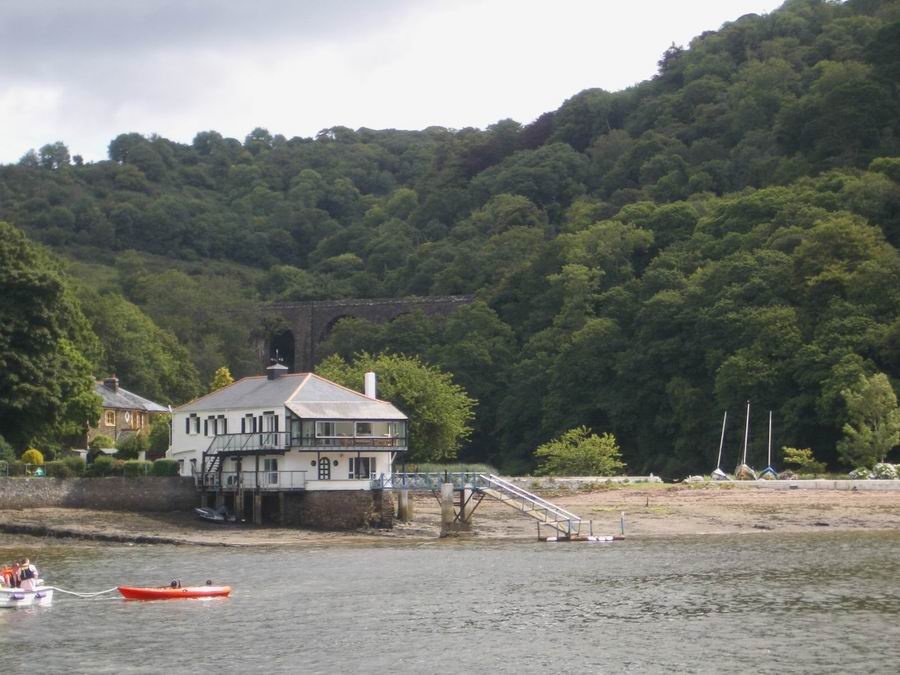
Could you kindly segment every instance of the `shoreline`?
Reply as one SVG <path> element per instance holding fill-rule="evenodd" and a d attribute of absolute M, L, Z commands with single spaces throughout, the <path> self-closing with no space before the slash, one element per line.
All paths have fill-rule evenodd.
<path fill-rule="evenodd" d="M 734 489 L 717 485 L 657 485 L 614 486 L 588 490 L 541 490 L 542 496 L 587 520 L 592 520 L 594 535 L 618 535 L 623 512 L 627 539 L 726 534 L 803 533 L 829 531 L 900 531 L 900 495 L 895 491 L 823 489 L 807 490 Z M 206 523 L 185 512 L 143 513 L 67 508 L 0 509 L 0 532 L 4 532 L 3 547 L 54 545 L 64 541 L 74 544 L 106 543 L 132 545 L 158 545 L 242 547 L 283 545 L 308 546 L 342 543 L 419 543 L 437 540 L 440 532 L 440 507 L 433 495 L 417 494 L 412 497 L 413 521 L 395 524 L 392 530 L 325 531 L 282 527 Z M 464 540 L 537 541 L 537 522 L 503 504 L 485 498 L 475 511 L 471 530 L 450 538 Z"/>

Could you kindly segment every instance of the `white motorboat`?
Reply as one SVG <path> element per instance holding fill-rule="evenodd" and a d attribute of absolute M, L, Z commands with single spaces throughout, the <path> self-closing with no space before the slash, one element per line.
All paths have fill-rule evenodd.
<path fill-rule="evenodd" d="M 52 603 L 54 588 L 45 586 L 43 580 L 38 579 L 34 588 L 16 588 L 4 586 L 0 586 L 0 608 L 13 608 L 39 606 L 50 606 Z"/>

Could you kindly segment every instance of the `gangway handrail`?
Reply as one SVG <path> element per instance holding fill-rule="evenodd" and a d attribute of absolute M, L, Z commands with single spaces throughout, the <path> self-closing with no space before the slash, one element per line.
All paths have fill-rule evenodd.
<path fill-rule="evenodd" d="M 564 517 L 558 520 L 565 520 L 582 521 L 581 517 L 568 511 L 521 488 L 493 474 L 479 474 L 479 477 L 489 483 L 495 483 L 507 490 L 528 501 L 530 501 L 540 506 Z"/>

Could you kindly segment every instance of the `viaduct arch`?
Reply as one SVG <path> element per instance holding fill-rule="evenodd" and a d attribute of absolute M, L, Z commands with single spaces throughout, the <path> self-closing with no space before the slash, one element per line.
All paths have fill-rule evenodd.
<path fill-rule="evenodd" d="M 377 323 L 386 323 L 404 314 L 420 311 L 427 316 L 441 317 L 449 315 L 457 308 L 471 303 L 475 297 L 469 295 L 452 296 L 413 297 L 377 299 L 347 299 L 328 301 L 311 301 L 267 304 L 261 308 L 264 319 L 275 319 L 274 326 L 257 344 L 257 353 L 263 368 L 267 367 L 276 351 L 291 372 L 310 372 L 317 361 L 317 345 L 326 338 L 335 323 L 344 317 L 354 317 Z"/>

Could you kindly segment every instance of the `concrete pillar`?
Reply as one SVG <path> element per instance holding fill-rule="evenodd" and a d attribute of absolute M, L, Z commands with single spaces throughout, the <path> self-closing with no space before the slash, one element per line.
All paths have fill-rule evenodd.
<path fill-rule="evenodd" d="M 459 525 L 465 529 L 470 529 L 474 506 L 475 504 L 472 499 L 473 489 L 470 484 L 466 484 L 460 494 L 460 514 Z"/>
<path fill-rule="evenodd" d="M 215 495 L 215 508 L 222 508 L 225 504 L 225 494 L 221 491 L 217 491 Z"/>
<path fill-rule="evenodd" d="M 252 520 L 253 524 L 258 525 L 262 525 L 262 493 L 256 492 L 253 496 L 253 511 Z"/>
<path fill-rule="evenodd" d="M 454 529 L 455 515 L 453 503 L 454 495 L 454 487 L 452 483 L 443 483 L 441 486 L 440 498 L 441 508 L 441 537 L 447 537 Z"/>
<path fill-rule="evenodd" d="M 412 521 L 412 506 L 408 490 L 403 489 L 398 491 L 397 490 L 398 504 L 397 516 L 399 521 L 404 522 Z"/>

